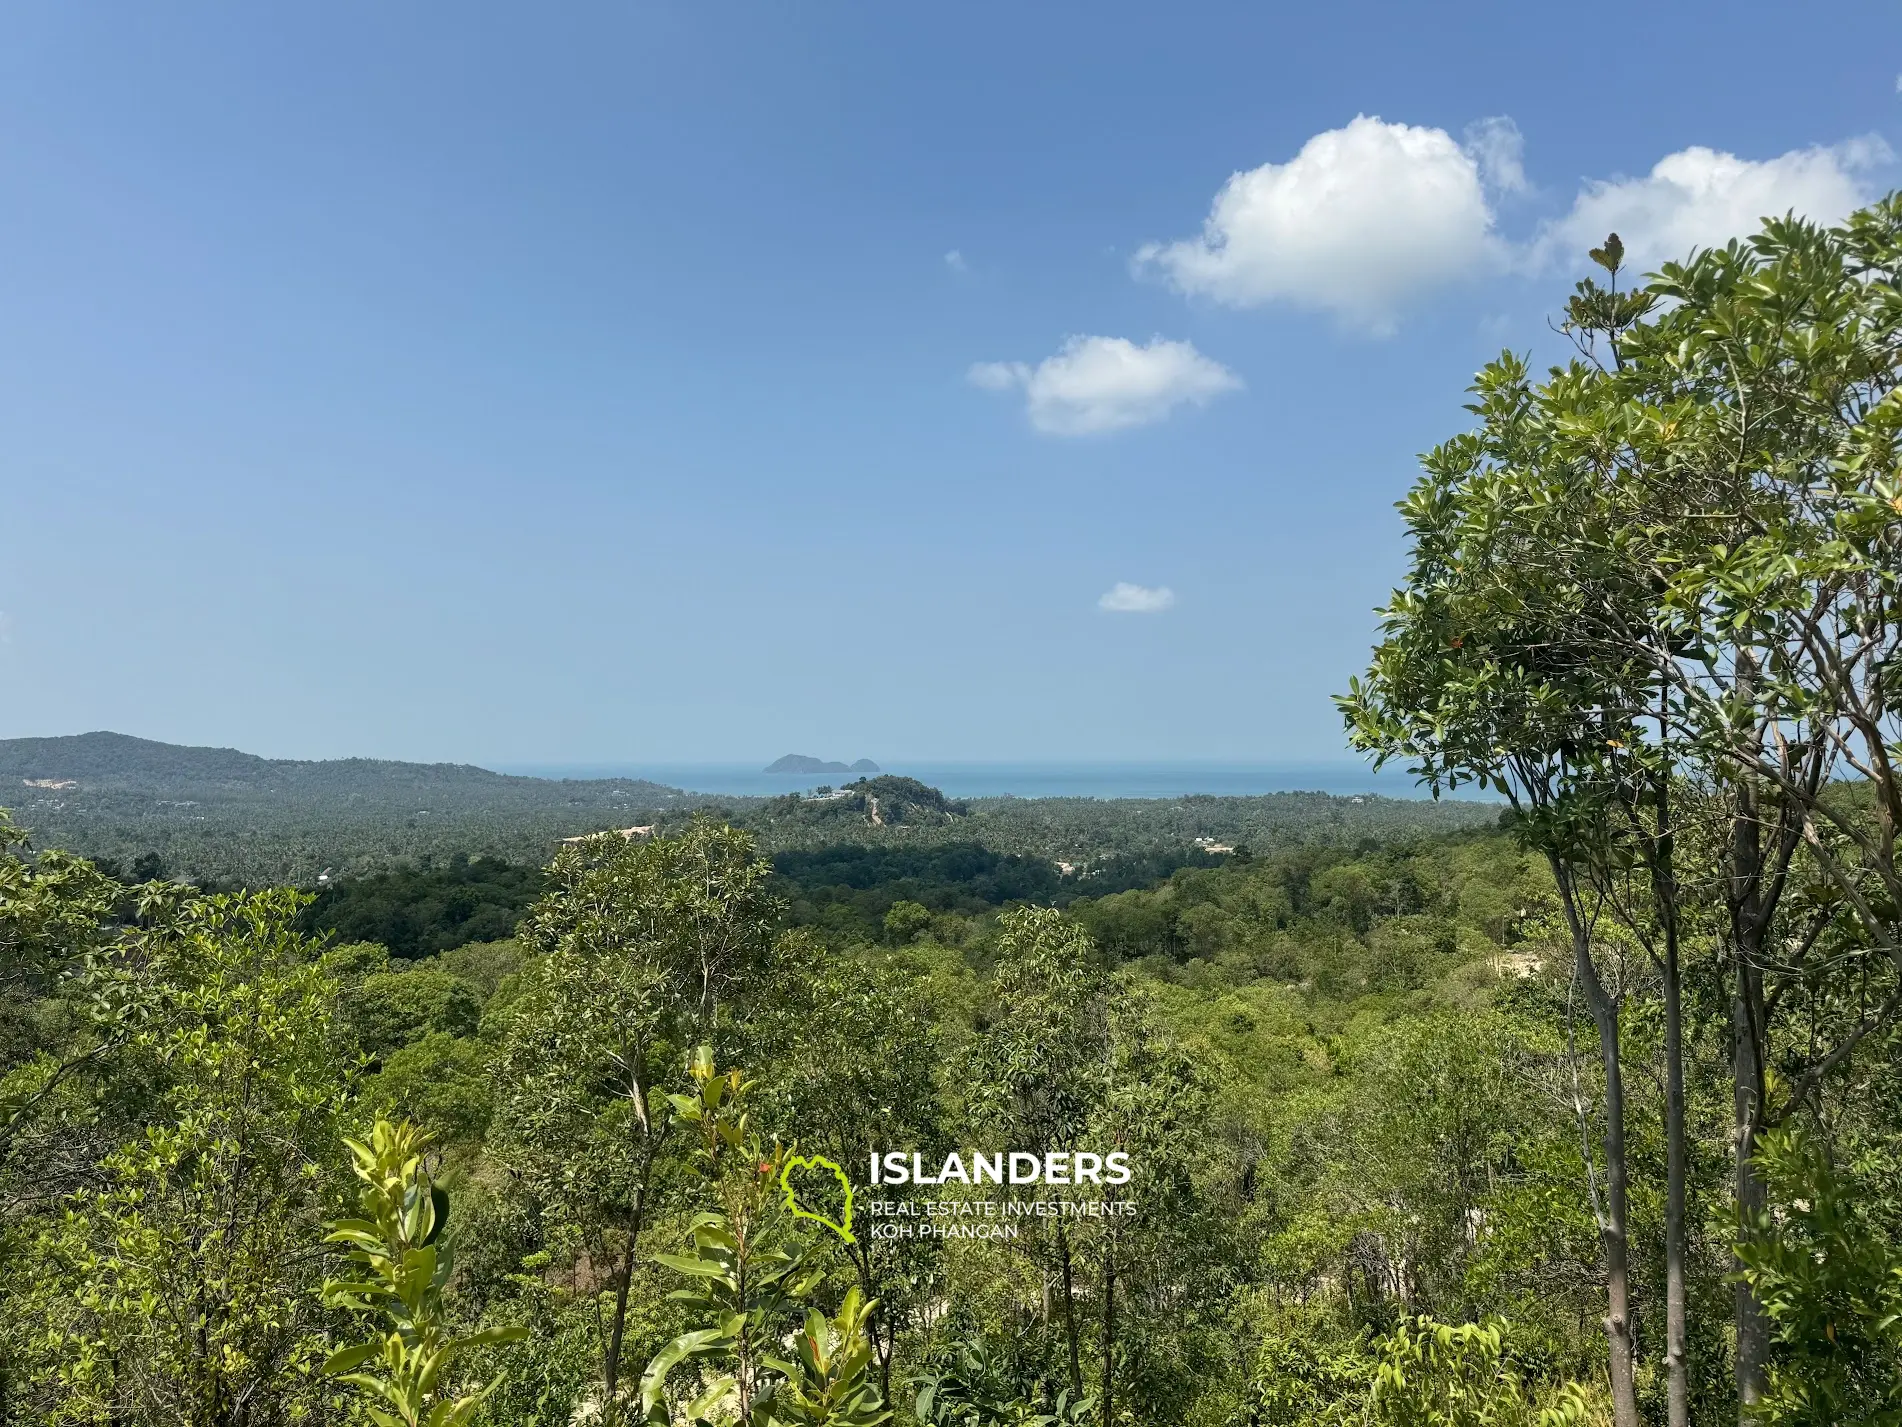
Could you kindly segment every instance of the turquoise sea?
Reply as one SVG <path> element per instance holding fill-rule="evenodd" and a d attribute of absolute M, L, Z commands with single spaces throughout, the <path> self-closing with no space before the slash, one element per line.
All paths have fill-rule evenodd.
<path fill-rule="evenodd" d="M 1424 796 L 1403 770 L 1375 774 L 1365 763 L 1109 762 L 925 762 L 877 760 L 883 772 L 915 778 L 958 798 L 1013 796 L 1017 797 L 1172 798 L 1186 795 L 1251 796 L 1290 791 L 1320 791 L 1338 794 L 1377 794 L 1403 798 Z M 850 781 L 858 774 L 806 776 L 763 773 L 766 759 L 745 763 L 607 763 L 498 765 L 497 771 L 538 777 L 584 779 L 639 778 L 695 792 L 739 796 L 768 796 Z"/>

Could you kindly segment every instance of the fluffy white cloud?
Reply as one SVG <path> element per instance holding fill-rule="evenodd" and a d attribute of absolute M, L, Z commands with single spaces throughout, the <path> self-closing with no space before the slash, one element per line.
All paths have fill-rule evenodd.
<path fill-rule="evenodd" d="M 1292 159 L 1234 174 L 1217 194 L 1200 236 L 1139 249 L 1135 269 L 1158 273 L 1179 291 L 1243 308 L 1281 300 L 1329 312 L 1376 332 L 1390 331 L 1409 298 L 1488 269 L 1573 267 L 1612 230 L 1624 240 L 1630 265 L 1638 272 L 1756 230 L 1764 217 L 1792 211 L 1825 222 L 1838 220 L 1876 195 L 1866 172 L 1894 157 L 1876 136 L 1754 160 L 1699 146 L 1668 154 L 1643 177 L 1586 181 L 1567 215 L 1544 225 L 1524 243 L 1507 243 L 1495 233 L 1494 198 L 1527 191 L 1522 135 L 1503 115 L 1474 122 L 1459 142 L 1442 129 L 1392 123 L 1366 115 L 1309 139 Z"/>
<path fill-rule="evenodd" d="M 1118 582 L 1098 599 L 1098 607 L 1105 611 L 1121 613 L 1161 613 L 1175 604 L 1175 595 L 1169 587 L 1149 587 L 1127 582 Z"/>
<path fill-rule="evenodd" d="M 1532 255 L 1539 264 L 1581 265 L 1585 252 L 1615 230 L 1624 242 L 1629 266 L 1637 273 L 1653 270 L 1664 262 L 1688 257 L 1693 248 L 1713 246 L 1755 231 L 1763 218 L 1792 211 L 1822 222 L 1837 221 L 1874 197 L 1858 174 L 1892 157 L 1885 143 L 1872 137 L 1833 146 L 1798 150 L 1757 162 L 1697 145 L 1665 156 L 1644 177 L 1587 182 L 1567 216 L 1547 226 L 1533 244 Z"/>
<path fill-rule="evenodd" d="M 1524 192 L 1528 186 L 1523 166 L 1524 139 L 1512 118 L 1505 116 L 1494 116 L 1476 121 L 1465 130 L 1465 149 L 1475 162 L 1487 186 L 1503 192 Z"/>
<path fill-rule="evenodd" d="M 1087 435 L 1158 422 L 1182 404 L 1205 405 L 1216 396 L 1242 387 L 1240 379 L 1220 364 L 1200 354 L 1190 342 L 1155 338 L 1141 347 L 1124 338 L 1073 336 L 1054 354 L 1038 364 L 987 362 L 970 367 L 968 380 L 987 390 L 1024 390 L 1027 414 L 1035 429 L 1056 435 Z"/>
<path fill-rule="evenodd" d="M 1410 296 L 1497 264 L 1505 251 L 1495 236 L 1487 187 L 1523 187 L 1519 133 L 1507 118 L 1481 121 L 1465 148 L 1442 129 L 1390 123 L 1363 114 L 1344 127 L 1312 136 L 1293 159 L 1234 174 L 1217 195 L 1200 237 L 1141 248 L 1136 267 L 1160 271 L 1178 290 L 1243 308 L 1281 299 L 1338 314 L 1350 322 L 1378 330 L 1390 329 L 1398 310 Z"/>

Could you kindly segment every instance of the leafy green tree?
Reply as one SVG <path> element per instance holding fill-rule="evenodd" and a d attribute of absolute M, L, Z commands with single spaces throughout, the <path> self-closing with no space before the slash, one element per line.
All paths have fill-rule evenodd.
<path fill-rule="evenodd" d="M 435 1031 L 390 1053 L 376 1074 L 364 1082 L 361 1099 L 372 1106 L 410 1118 L 440 1138 L 445 1147 L 472 1147 L 482 1142 L 493 1111 L 492 1049 L 482 1041 Z"/>
<path fill-rule="evenodd" d="M 1382 612 L 1383 634 L 1367 675 L 1340 700 L 1353 742 L 1381 760 L 1404 757 L 1436 793 L 1473 783 L 1492 787 L 1510 800 L 1519 834 L 1547 861 L 1570 943 L 1575 979 L 1597 1031 L 1604 1100 L 1599 1130 L 1605 1177 L 1588 1179 L 1604 1259 L 1610 1377 L 1618 1427 L 1638 1427 L 1622 1022 L 1627 983 L 1623 965 L 1596 933 L 1605 898 L 1592 873 L 1604 861 L 1610 836 L 1603 753 L 1614 742 L 1635 742 L 1645 674 L 1632 657 L 1613 659 L 1575 631 L 1585 588 L 1627 610 L 1637 587 L 1623 566 L 1591 571 L 1595 584 L 1560 558 L 1582 528 L 1578 550 L 1615 549 L 1612 514 L 1595 501 L 1589 467 L 1550 435 L 1597 388 L 1599 373 L 1579 365 L 1553 377 L 1543 405 L 1532 401 L 1524 363 L 1508 353 L 1481 373 L 1474 387 L 1482 428 L 1444 443 L 1425 458 L 1426 472 L 1402 504 L 1412 536 L 1413 562 L 1406 585 Z"/>
<path fill-rule="evenodd" d="M 433 966 L 426 965 L 370 974 L 343 996 L 343 1011 L 357 1037 L 361 1051 L 377 1062 L 432 1032 L 461 1037 L 471 1036 L 478 1027 L 482 1009 L 480 993 L 474 985 Z"/>
<path fill-rule="evenodd" d="M 1009 1149 L 1036 1155 L 1075 1151 L 1107 1091 L 1110 1006 L 1116 987 L 1101 971 L 1099 955 L 1084 928 L 1050 909 L 1024 908 L 1006 913 L 1000 920 L 988 1023 L 973 1044 L 968 1093 L 973 1120 Z M 1057 1217 L 1050 1232 L 1059 1284 L 1071 1400 L 1083 1398 L 1080 1327 L 1076 1307 L 1076 1270 L 1069 1229 Z"/>
<path fill-rule="evenodd" d="M 1526 758 L 1563 759 L 1559 796 L 1533 808 L 1532 832 L 1584 828 L 1585 865 L 1613 863 L 1620 839 L 1647 868 L 1666 990 L 1672 1152 L 1667 1350 L 1674 1423 L 1686 1417 L 1682 1267 L 1684 1166 L 1678 991 L 1677 779 L 1703 792 L 1725 827 L 1715 842 L 1732 1017 L 1736 1199 L 1746 1221 L 1762 1208 L 1753 1145 L 1780 1118 L 1805 1109 L 1861 1042 L 1902 1012 L 1902 976 L 1892 832 L 1902 800 L 1889 751 L 1898 731 L 1885 678 L 1902 636 L 1895 614 L 1899 336 L 1895 318 L 1902 207 L 1891 198 L 1832 230 L 1792 219 L 1769 221 L 1754 237 L 1665 266 L 1640 292 L 1615 290 L 1622 254 L 1615 238 L 1595 253 L 1614 285 L 1582 284 L 1566 315 L 1582 357 L 1535 388 L 1510 356 L 1480 376 L 1480 431 L 1442 447 L 1407 507 L 1419 556 L 1370 684 L 1347 700 L 1358 735 L 1369 747 L 1456 750 L 1450 766 L 1515 783 Z M 1768 1322 L 1739 1279 L 1735 1329 L 1737 1390 L 1747 1405 L 1763 1391 Z"/>
<path fill-rule="evenodd" d="M 675 1296 L 704 1317 L 704 1325 L 678 1337 L 653 1358 L 642 1380 L 641 1399 L 646 1420 L 657 1427 L 678 1419 L 693 1424 L 736 1420 L 751 1427 L 877 1427 L 889 1417 L 868 1372 L 874 1358 L 866 1324 L 872 1307 L 853 1286 L 832 1318 L 807 1303 L 824 1277 L 823 1247 L 797 1228 L 783 1183 L 790 1151 L 762 1149 L 744 1102 L 752 1087 L 737 1070 L 716 1074 L 711 1048 L 701 1046 L 691 1060 L 694 1094 L 669 1096 L 679 1120 L 699 1132 L 693 1160 L 716 1207 L 693 1215 L 688 1253 L 658 1255 L 658 1262 L 684 1276 L 687 1284 Z M 688 1364 L 700 1368 L 699 1391 L 670 1409 L 667 1384 L 677 1369 Z M 803 1324 L 791 1334 L 794 1354 L 788 1359 L 776 1351 L 790 1320 L 799 1322 L 803 1306 Z"/>
<path fill-rule="evenodd" d="M 145 1132 L 105 1157 L 100 1186 L 71 1195 L 64 1218 L 47 1228 L 40 1245 L 41 1301 L 57 1312 L 47 1323 L 40 1394 L 45 1420 L 258 1427 L 291 1422 L 321 1407 L 327 1392 L 313 1372 L 321 1352 L 315 1263 L 308 1252 L 332 1186 L 327 1167 L 346 1103 L 342 1048 L 330 1014 L 336 991 L 295 926 L 301 898 L 291 891 L 182 899 L 153 924 L 126 937 L 99 970 L 97 994 L 113 1007 L 129 1049 L 161 1094 L 157 1113 Z"/>
<path fill-rule="evenodd" d="M 357 1277 L 325 1282 L 321 1293 L 325 1306 L 379 1316 L 389 1327 L 364 1342 L 337 1350 L 325 1360 L 323 1371 L 356 1388 L 365 1400 L 364 1410 L 377 1427 L 465 1427 L 499 1383 L 495 1381 L 460 1395 L 456 1364 L 473 1348 L 523 1337 L 524 1329 L 511 1325 L 459 1336 L 452 1331 L 442 1294 L 452 1272 L 451 1250 L 442 1236 L 448 1220 L 449 1199 L 427 1172 L 428 1137 L 410 1124 L 377 1120 L 367 1142 L 345 1139 L 361 1189 L 361 1218 L 335 1222 L 326 1241 L 347 1244 Z"/>
<path fill-rule="evenodd" d="M 15 1134 L 28 1126 L 36 1109 L 51 1099 L 68 1080 L 105 1055 L 119 1042 L 111 1035 L 118 1027 L 100 1027 L 60 997 L 62 980 L 105 944 L 122 889 L 87 861 L 56 850 L 26 856 L 27 835 L 0 808 L 0 1066 L 0 1158 L 11 1150 Z"/>
<path fill-rule="evenodd" d="M 1902 207 L 1893 196 L 1833 230 L 1793 219 L 1771 220 L 1755 236 L 1665 267 L 1651 285 L 1668 303 L 1624 341 L 1629 385 L 1651 419 L 1637 425 L 1625 463 L 1651 490 L 1667 486 L 1697 519 L 1662 525 L 1652 561 L 1673 638 L 1651 652 L 1688 746 L 1730 796 L 1728 948 L 1733 984 L 1736 1197 L 1746 1222 L 1762 1209 L 1754 1168 L 1757 1137 L 1807 1100 L 1873 1030 L 1891 1022 L 1902 1005 L 1893 833 L 1902 798 L 1890 750 L 1898 731 L 1886 672 L 1902 644 L 1894 541 L 1902 340 L 1895 319 L 1902 252 Z M 1739 1392 L 1747 1403 L 1763 1390 L 1767 1323 L 1740 1281 L 1737 1315 Z M 1820 994 L 1841 1002 L 1829 1023 L 1785 1034 L 1783 1007 Z M 1839 778 L 1854 778 L 1865 796 L 1845 805 L 1831 788 Z M 1781 1105 L 1769 1093 L 1777 1080 L 1789 1091 Z"/>
<path fill-rule="evenodd" d="M 496 1150 L 534 1200 L 578 1236 L 579 1247 L 593 1263 L 610 1265 L 611 1296 L 601 1327 L 603 1411 L 611 1420 L 622 1408 L 622 1353 L 640 1237 L 649 1224 L 656 1170 L 669 1134 L 672 1113 L 657 1084 L 715 1020 L 721 999 L 765 954 L 777 908 L 766 887 L 770 866 L 756 856 L 751 838 L 723 825 L 698 820 L 679 836 L 637 842 L 607 833 L 562 849 L 548 869 L 549 890 L 523 920 L 519 939 L 542 957 L 525 973 L 526 987 L 509 1008 L 498 1076 Z"/>
<path fill-rule="evenodd" d="M 79 1186 L 122 1123 L 128 1108 L 101 1095 L 101 1073 L 126 1044 L 131 1027 L 79 992 L 79 973 L 108 942 L 122 889 L 92 864 L 55 849 L 32 855 L 25 835 L 0 808 L 0 1279 L 17 1280 L 29 1273 L 30 1205 Z M 0 1288 L 0 1423 L 12 1423 L 27 1340 L 37 1336 L 32 1299 Z"/>
<path fill-rule="evenodd" d="M 875 1152 L 905 1146 L 934 1164 L 950 1145 L 950 1128 L 937 1079 L 944 1052 L 924 980 L 896 954 L 861 955 L 829 949 L 804 934 L 794 932 L 776 946 L 769 975 L 749 1008 L 742 1027 L 750 1059 L 764 1067 L 756 1101 L 762 1121 L 805 1154 L 819 1153 L 855 1173 Z M 937 1256 L 917 1242 L 859 1236 L 841 1246 L 858 1280 L 862 1301 L 877 1305 L 869 1329 L 877 1360 L 881 1393 L 889 1397 L 899 1335 L 919 1322 L 943 1291 Z M 913 1191 L 884 1185 L 879 1197 L 898 1199 Z"/>
<path fill-rule="evenodd" d="M 1090 1398 L 1071 1400 L 1068 1388 L 1061 1390 L 1048 1409 L 1013 1392 L 1008 1383 L 1009 1375 L 980 1343 L 961 1342 L 953 1346 L 951 1361 L 938 1371 L 919 1374 L 915 1381 L 914 1417 L 927 1427 L 1082 1427 L 1091 1421 L 1095 1403 Z"/>
<path fill-rule="evenodd" d="M 1365 1397 L 1375 1369 L 1365 1339 L 1351 1336 L 1344 1341 L 1286 1314 L 1258 1351 L 1241 1408 L 1232 1419 L 1236 1427 L 1362 1427 L 1366 1418 Z"/>
<path fill-rule="evenodd" d="M 886 939 L 895 945 L 902 945 L 913 940 L 930 927 L 933 915 L 930 909 L 915 901 L 901 900 L 892 905 L 885 913 L 883 923 Z"/>
<path fill-rule="evenodd" d="M 1424 1317 L 1402 1324 L 1375 1345 L 1378 1361 L 1368 1400 L 1368 1420 L 1382 1427 L 1568 1427 L 1590 1421 L 1591 1404 L 1579 1388 L 1566 1384 L 1552 1405 L 1539 1408 L 1520 1371 L 1507 1354 L 1507 1325 L 1498 1321 L 1449 1325 Z"/>
<path fill-rule="evenodd" d="M 1133 1205 L 1136 1213 L 1077 1218 L 1075 1231 L 1077 1256 L 1094 1267 L 1096 1280 L 1086 1300 L 1092 1312 L 1097 1368 L 1092 1397 L 1101 1427 L 1112 1427 L 1121 1412 L 1135 1421 L 1155 1424 L 1191 1420 L 1203 1398 L 1220 1383 L 1225 1352 L 1220 1332 L 1237 1262 L 1232 1206 L 1219 1198 L 1214 1086 L 1193 1055 L 1176 1041 L 1146 998 L 1130 992 L 1114 1000 L 1109 1018 L 1102 1096 L 1080 1140 L 1098 1153 L 1126 1154 L 1132 1173 L 1129 1184 L 1103 1191 L 1104 1199 Z M 1074 1198 L 1087 1201 L 1096 1191 L 1077 1190 Z"/>
<path fill-rule="evenodd" d="M 802 1329 L 793 1333 L 793 1358 L 769 1360 L 785 1379 L 772 1401 L 772 1419 L 789 1427 L 876 1427 L 890 1418 L 869 1375 L 873 1352 L 866 1325 L 874 1305 L 863 1300 L 856 1286 L 848 1290 L 836 1314 L 828 1317 L 815 1308 L 808 1309 Z"/>
<path fill-rule="evenodd" d="M 1801 1130 L 1786 1125 L 1766 1132 L 1759 1141 L 1758 1158 L 1771 1206 L 1750 1225 L 1738 1251 L 1742 1271 L 1774 1327 L 1774 1350 L 1755 1420 L 1784 1427 L 1886 1427 L 1902 1422 L 1902 1252 L 1874 1208 L 1887 1202 L 1893 1219 L 1894 1183 L 1844 1182 L 1821 1143 Z"/>

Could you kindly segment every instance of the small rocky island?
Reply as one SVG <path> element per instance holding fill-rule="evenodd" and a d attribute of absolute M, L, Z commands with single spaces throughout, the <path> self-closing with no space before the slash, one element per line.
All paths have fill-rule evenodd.
<path fill-rule="evenodd" d="M 763 770 L 767 773 L 803 776 L 861 774 L 878 774 L 881 770 L 877 764 L 868 759 L 861 759 L 849 765 L 842 762 L 824 760 L 803 754 L 788 754 L 778 759 Z"/>

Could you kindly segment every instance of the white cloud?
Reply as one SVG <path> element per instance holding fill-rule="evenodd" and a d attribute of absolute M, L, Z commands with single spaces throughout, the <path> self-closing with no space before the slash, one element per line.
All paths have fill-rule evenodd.
<path fill-rule="evenodd" d="M 1175 604 L 1175 594 L 1167 587 L 1149 587 L 1127 582 L 1118 582 L 1098 599 L 1098 607 L 1105 611 L 1121 613 L 1159 613 L 1169 609 Z"/>
<path fill-rule="evenodd" d="M 1155 338 L 1141 347 L 1124 338 L 1074 336 L 1067 339 L 1057 353 L 1038 364 L 987 362 L 973 365 L 966 376 L 974 385 L 991 390 L 1024 389 L 1027 415 L 1035 429 L 1056 435 L 1087 435 L 1158 422 L 1182 404 L 1204 405 L 1220 394 L 1241 388 L 1241 380 L 1220 364 L 1200 354 L 1190 342 Z"/>
<path fill-rule="evenodd" d="M 1398 311 L 1411 296 L 1497 264 L 1503 256 L 1486 190 L 1488 178 L 1501 187 L 1523 182 L 1517 131 L 1506 119 L 1481 121 L 1469 150 L 1441 129 L 1410 126 L 1361 115 L 1345 126 L 1311 137 L 1293 159 L 1234 174 L 1217 195 L 1200 237 L 1141 248 L 1135 266 L 1158 269 L 1178 290 L 1242 308 L 1282 300 L 1338 314 L 1353 324 L 1390 331 Z"/>
<path fill-rule="evenodd" d="M 1656 269 L 1662 262 L 1686 259 L 1694 248 L 1713 246 L 1757 231 L 1763 218 L 1792 211 L 1821 222 L 1836 222 L 1875 196 L 1859 173 L 1893 157 L 1882 139 L 1871 137 L 1832 146 L 1796 150 L 1758 162 L 1697 145 L 1663 157 L 1645 177 L 1586 182 L 1568 215 L 1546 226 L 1529 248 L 1535 265 L 1581 265 L 1586 251 L 1616 230 L 1625 244 L 1628 266 L 1638 274 Z"/>
<path fill-rule="evenodd" d="M 968 270 L 967 262 L 959 249 L 952 249 L 945 253 L 943 259 L 946 266 L 953 272 L 962 273 Z"/>
<path fill-rule="evenodd" d="M 1495 116 L 1478 120 L 1465 130 L 1465 150 L 1475 162 L 1486 185 L 1503 192 L 1523 192 L 1528 186 L 1523 166 L 1524 139 L 1514 122 L 1509 116 Z"/>

